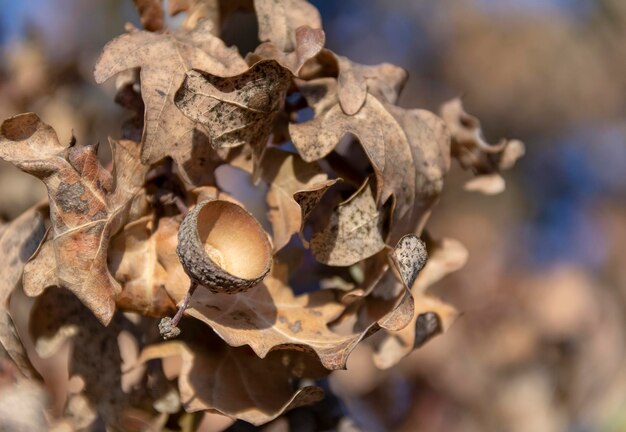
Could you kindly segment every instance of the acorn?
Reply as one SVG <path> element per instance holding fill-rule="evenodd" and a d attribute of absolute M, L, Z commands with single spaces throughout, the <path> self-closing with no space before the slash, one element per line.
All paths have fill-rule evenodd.
<path fill-rule="evenodd" d="M 245 291 L 259 284 L 270 270 L 272 259 L 272 249 L 268 236 L 256 219 L 246 210 L 233 202 L 220 200 L 207 200 L 199 203 L 186 215 L 179 229 L 177 253 L 185 271 L 194 282 L 207 288 L 213 292 L 232 294 Z"/>

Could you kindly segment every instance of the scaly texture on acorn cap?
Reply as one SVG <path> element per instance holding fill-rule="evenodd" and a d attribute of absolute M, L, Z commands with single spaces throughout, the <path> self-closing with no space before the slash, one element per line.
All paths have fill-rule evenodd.
<path fill-rule="evenodd" d="M 184 269 L 191 279 L 216 293 L 235 293 L 245 291 L 260 283 L 270 270 L 272 259 L 271 245 L 266 233 L 254 217 L 239 205 L 228 201 L 216 200 L 209 200 L 198 203 L 187 215 L 179 227 L 177 253 Z"/>

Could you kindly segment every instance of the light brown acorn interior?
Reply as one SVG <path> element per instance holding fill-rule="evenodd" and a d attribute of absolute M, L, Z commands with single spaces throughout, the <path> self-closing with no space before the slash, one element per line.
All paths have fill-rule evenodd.
<path fill-rule="evenodd" d="M 234 276 L 245 279 L 253 279 L 262 275 L 267 269 L 271 259 L 271 247 L 265 232 L 254 218 L 242 208 L 236 204 L 230 202 L 217 200 L 206 203 L 199 213 L 197 227 L 200 240 L 204 245 L 206 251 L 210 258 L 223 269 Z"/>

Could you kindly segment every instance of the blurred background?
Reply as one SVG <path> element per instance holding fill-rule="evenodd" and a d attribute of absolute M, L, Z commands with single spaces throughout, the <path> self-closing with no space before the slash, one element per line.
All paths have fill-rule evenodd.
<path fill-rule="evenodd" d="M 626 1 L 620 0 L 357 0 L 313 1 L 322 14 L 328 47 L 362 64 L 390 62 L 406 68 L 411 75 L 399 105 L 437 110 L 443 101 L 462 95 L 466 109 L 480 119 L 488 142 L 514 137 L 525 142 L 528 151 L 514 169 L 505 173 L 507 190 L 492 197 L 462 190 L 471 175 L 455 165 L 448 177 L 443 196 L 427 227 L 433 236 L 459 239 L 470 252 L 467 266 L 439 282 L 431 291 L 463 312 L 449 332 L 432 340 L 390 371 L 377 372 L 362 349 L 351 358 L 348 371 L 337 373 L 329 384 L 354 423 L 365 431 L 626 431 Z M 73 131 L 79 142 L 106 142 L 107 135 L 116 136 L 127 113 L 112 102 L 113 85 L 96 86 L 91 68 L 105 42 L 123 32 L 126 21 L 140 25 L 131 0 L 0 0 L 0 119 L 32 110 L 55 128 L 62 141 L 69 140 Z M 42 183 L 0 162 L 0 219 L 9 220 L 46 195 Z M 256 33 L 254 18 L 247 29 L 227 29 L 226 41 L 237 43 L 245 56 L 248 38 Z"/>

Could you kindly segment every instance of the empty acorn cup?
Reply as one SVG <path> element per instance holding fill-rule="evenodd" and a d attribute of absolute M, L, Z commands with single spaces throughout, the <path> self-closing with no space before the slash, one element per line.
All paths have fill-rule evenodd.
<path fill-rule="evenodd" d="M 218 200 L 207 200 L 199 203 L 187 214 L 179 229 L 177 252 L 184 269 L 192 280 L 214 292 L 231 294 L 248 290 L 262 281 L 270 269 L 272 258 L 271 244 L 266 233 L 254 217 L 239 205 L 228 201 Z"/>
<path fill-rule="evenodd" d="M 239 205 L 228 201 L 218 200 L 207 200 L 199 203 L 188 213 L 179 227 L 177 253 L 183 268 L 191 280 L 191 285 L 174 318 L 164 317 L 159 324 L 160 333 L 166 340 L 180 335 L 179 323 L 197 286 L 203 286 L 215 293 L 233 294 L 245 291 L 260 283 L 270 270 L 272 259 L 272 248 L 267 235 L 261 226 L 253 216 Z"/>

